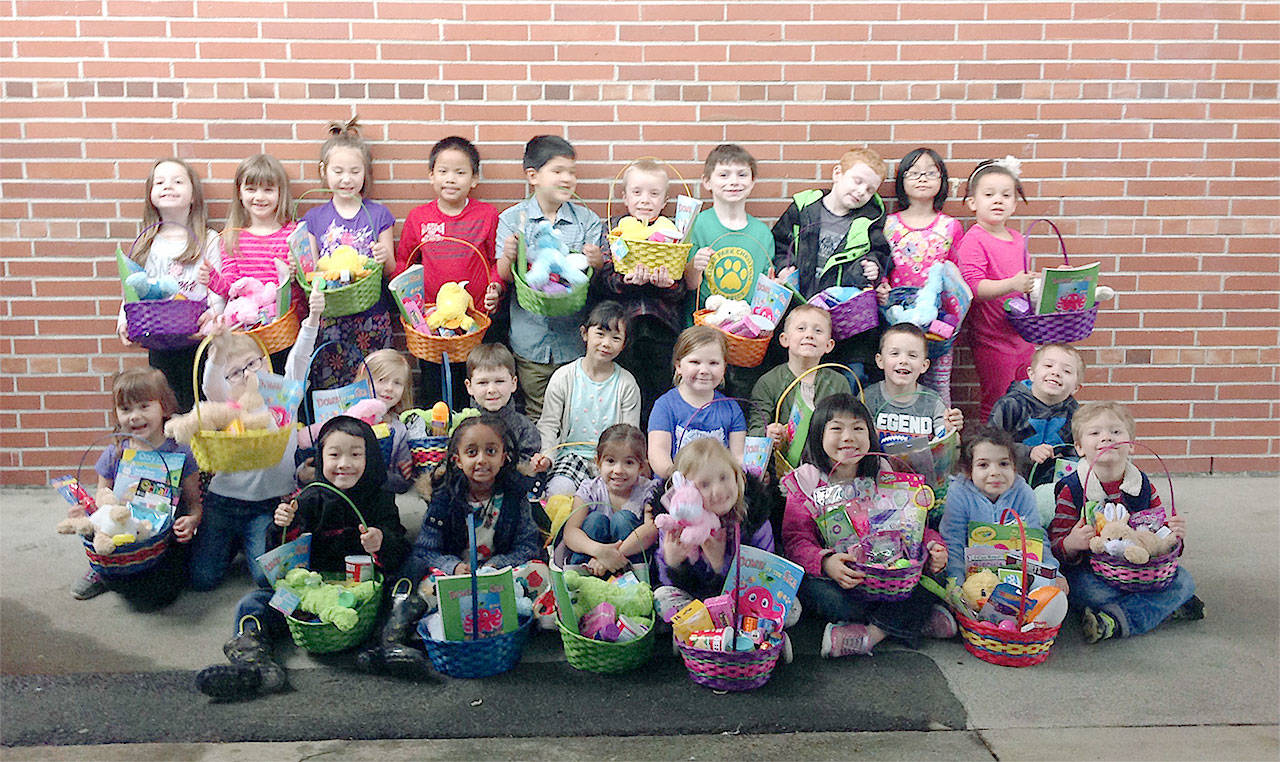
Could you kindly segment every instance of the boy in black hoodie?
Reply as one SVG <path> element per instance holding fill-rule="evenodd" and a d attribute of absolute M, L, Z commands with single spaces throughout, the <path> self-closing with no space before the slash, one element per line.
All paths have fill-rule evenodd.
<path fill-rule="evenodd" d="M 1085 368 L 1080 352 L 1074 347 L 1064 344 L 1047 344 L 1038 348 L 1032 357 L 1027 380 L 1013 382 L 1006 393 L 993 407 L 988 424 L 1012 433 L 1015 439 L 1015 453 L 1032 488 L 1053 481 L 1055 471 L 1050 467 L 1041 468 L 1036 466 L 1058 457 L 1075 458 L 1076 454 L 1071 435 L 1071 421 L 1078 404 L 1073 395 L 1080 388 Z"/>

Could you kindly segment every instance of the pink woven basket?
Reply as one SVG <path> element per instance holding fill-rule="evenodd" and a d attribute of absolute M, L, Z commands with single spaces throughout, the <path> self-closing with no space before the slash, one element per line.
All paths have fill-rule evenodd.
<path fill-rule="evenodd" d="M 1184 547 L 1180 539 L 1172 550 L 1160 556 L 1153 557 L 1145 564 L 1134 564 L 1124 558 L 1103 554 L 1090 554 L 1090 567 L 1095 574 L 1116 589 L 1128 592 L 1158 592 L 1168 588 L 1176 575 L 1180 556 Z M 1140 446 L 1155 456 L 1165 472 L 1169 490 L 1169 515 L 1176 515 L 1171 476 L 1165 464 L 1158 454 L 1142 442 L 1131 441 L 1117 443 L 1103 449 L 1099 454 L 1126 444 Z M 1085 489 L 1092 471 L 1092 462 L 1081 486 Z"/>
<path fill-rule="evenodd" d="M 1092 333 L 1097 313 L 1097 304 L 1087 309 L 1066 311 L 1043 314 L 1007 315 L 1009 322 L 1024 340 L 1033 344 L 1060 343 L 1071 343 L 1083 340 Z M 1024 259 L 1027 271 L 1030 272 L 1029 235 L 1036 225 L 1042 222 L 1050 226 L 1058 239 L 1064 263 L 1069 265 L 1065 242 L 1056 225 L 1050 220 L 1042 218 L 1034 221 L 1024 233 Z"/>

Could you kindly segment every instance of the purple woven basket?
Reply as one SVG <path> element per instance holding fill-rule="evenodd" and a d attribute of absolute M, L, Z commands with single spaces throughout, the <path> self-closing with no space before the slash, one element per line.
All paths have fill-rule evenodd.
<path fill-rule="evenodd" d="M 676 640 L 676 644 L 692 681 L 714 690 L 735 691 L 749 691 L 764 685 L 770 678 L 783 648 L 774 648 L 763 650 L 718 652 L 695 648 Z"/>
<path fill-rule="evenodd" d="M 1018 316 L 1007 313 L 1008 320 L 1023 339 L 1031 344 L 1072 343 L 1085 339 L 1092 333 L 1097 313 L 1097 306 L 1085 310 L 1058 312 L 1046 314 L 1029 314 Z"/>
<path fill-rule="evenodd" d="M 878 324 L 879 314 L 876 293 L 873 289 L 868 289 L 849 300 L 830 307 L 817 295 L 809 303 L 828 310 L 831 315 L 833 338 L 838 341 L 848 338 L 873 328 Z"/>
<path fill-rule="evenodd" d="M 124 303 L 128 340 L 150 350 L 169 350 L 180 349 L 196 345 L 199 341 L 199 318 L 207 308 L 205 300 L 167 299 L 128 302 Z"/>

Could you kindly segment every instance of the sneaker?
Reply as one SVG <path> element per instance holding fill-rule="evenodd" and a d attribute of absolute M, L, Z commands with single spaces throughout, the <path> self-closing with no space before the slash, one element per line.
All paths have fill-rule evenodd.
<path fill-rule="evenodd" d="M 958 625 L 952 613 L 944 606 L 940 604 L 933 604 L 922 628 L 922 634 L 926 637 L 938 639 L 949 639 L 955 637 L 958 632 Z"/>
<path fill-rule="evenodd" d="M 1166 621 L 1196 621 L 1204 618 L 1204 602 L 1194 595 L 1183 604 L 1168 617 Z"/>
<path fill-rule="evenodd" d="M 1090 608 L 1085 608 L 1082 615 L 1082 628 L 1086 643 L 1092 644 L 1115 636 L 1119 630 L 1117 620 L 1108 613 Z"/>
<path fill-rule="evenodd" d="M 107 592 L 107 587 L 95 570 L 90 569 L 83 577 L 75 582 L 70 589 L 72 596 L 77 600 L 87 600 Z"/>
<path fill-rule="evenodd" d="M 871 655 L 873 646 L 870 642 L 870 637 L 866 625 L 854 623 L 847 624 L 827 624 L 824 630 L 821 645 L 821 657 L 826 658 L 835 658 L 851 655 Z"/>

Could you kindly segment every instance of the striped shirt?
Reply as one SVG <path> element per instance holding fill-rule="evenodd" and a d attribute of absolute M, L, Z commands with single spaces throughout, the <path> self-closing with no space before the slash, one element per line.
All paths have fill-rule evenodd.
<path fill-rule="evenodd" d="M 264 283 L 278 281 L 275 261 L 289 262 L 288 236 L 296 229 L 296 223 L 290 222 L 277 231 L 265 236 L 256 235 L 246 230 L 240 230 L 235 253 L 230 255 L 222 246 L 222 264 L 220 270 L 215 270 L 211 275 L 210 289 L 226 298 L 231 287 L 241 277 L 253 277 Z"/>

